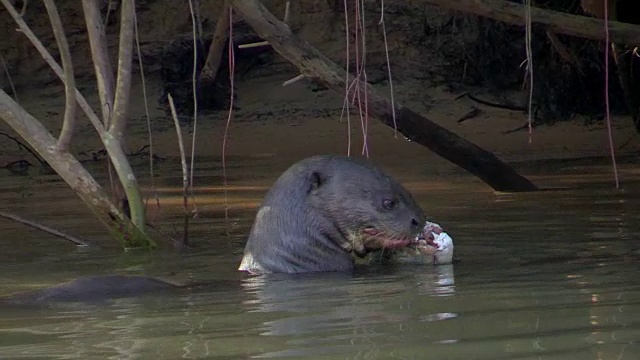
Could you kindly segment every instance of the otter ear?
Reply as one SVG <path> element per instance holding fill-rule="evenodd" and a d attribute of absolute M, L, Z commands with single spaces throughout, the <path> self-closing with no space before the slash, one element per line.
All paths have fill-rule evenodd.
<path fill-rule="evenodd" d="M 318 171 L 314 171 L 309 174 L 308 179 L 309 187 L 307 191 L 309 193 L 314 192 L 319 188 L 324 185 L 327 179 L 323 174 Z"/>

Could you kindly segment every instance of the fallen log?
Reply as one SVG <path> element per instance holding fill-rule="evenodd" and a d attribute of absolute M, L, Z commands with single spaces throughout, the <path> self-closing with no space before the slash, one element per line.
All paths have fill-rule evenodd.
<path fill-rule="evenodd" d="M 368 105 L 368 112 L 390 127 L 394 127 L 408 139 L 425 146 L 439 155 L 477 176 L 497 191 L 534 191 L 538 188 L 527 179 L 518 174 L 508 165 L 500 161 L 495 155 L 460 137 L 395 101 L 395 126 L 393 114 L 394 110 L 389 100 L 381 96 L 367 83 L 358 80 L 351 91 L 353 95 L 358 89 L 362 93 L 366 92 L 367 102 L 361 104 L 363 108 Z M 249 25 L 279 53 L 298 67 L 305 77 L 314 79 L 339 93 L 344 94 L 346 83 L 346 72 L 311 45 L 295 36 L 286 24 L 279 20 L 265 8 L 263 4 L 256 0 L 233 0 L 232 5 L 233 9 L 242 15 Z M 354 81 L 354 77 L 350 75 L 348 81 L 349 85 Z"/>
<path fill-rule="evenodd" d="M 531 22 L 552 26 L 554 32 L 588 39 L 604 41 L 606 37 L 604 20 L 590 17 L 543 9 L 536 7 L 531 7 Z M 449 9 L 485 17 L 515 25 L 525 26 L 526 21 L 526 6 L 518 3 L 501 0 L 421 0 L 423 2 Z M 625 44 L 634 46 L 640 44 L 640 26 L 611 20 L 608 23 L 610 41 L 621 44 Z"/>

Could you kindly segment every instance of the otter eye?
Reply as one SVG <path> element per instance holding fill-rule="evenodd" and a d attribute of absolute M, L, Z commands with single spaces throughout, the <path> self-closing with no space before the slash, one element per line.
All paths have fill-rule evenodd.
<path fill-rule="evenodd" d="M 382 204 L 385 209 L 388 210 L 392 210 L 397 207 L 398 203 L 399 202 L 395 199 L 384 199 Z"/>

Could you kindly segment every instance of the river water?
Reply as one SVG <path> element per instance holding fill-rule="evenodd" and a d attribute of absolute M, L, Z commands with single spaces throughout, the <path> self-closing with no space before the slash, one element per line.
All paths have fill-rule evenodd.
<path fill-rule="evenodd" d="M 116 249 L 76 248 L 66 242 L 5 220 L 0 220 L 0 294 L 48 285 L 85 275 L 113 273 L 155 275 L 175 281 L 204 281 L 211 285 L 204 290 L 115 300 L 100 304 L 70 304 L 36 309 L 0 308 L 0 359 L 209 359 L 269 358 L 350 359 L 595 359 L 640 359 L 640 214 L 640 175 L 633 166 L 621 166 L 623 190 L 614 189 L 609 164 L 589 165 L 567 162 L 543 167 L 518 167 L 546 191 L 522 194 L 494 193 L 490 188 L 458 170 L 437 171 L 437 177 L 417 168 L 395 167 L 392 173 L 412 191 L 421 205 L 454 238 L 456 263 L 445 266 L 403 265 L 383 267 L 363 266 L 353 274 L 250 277 L 236 271 L 255 209 L 271 182 L 288 164 L 273 165 L 275 160 L 259 158 L 229 160 L 229 212 L 225 220 L 219 166 L 214 160 L 199 163 L 196 196 L 199 217 L 191 222 L 192 251 L 123 252 Z M 85 208 L 55 175 L 14 176 L 0 173 L 2 208 L 105 245 L 112 243 L 102 226 L 89 216 Z M 174 162 L 157 165 L 162 176 L 155 184 L 163 209 L 158 221 L 164 231 L 177 234 L 181 225 L 180 167 Z"/>

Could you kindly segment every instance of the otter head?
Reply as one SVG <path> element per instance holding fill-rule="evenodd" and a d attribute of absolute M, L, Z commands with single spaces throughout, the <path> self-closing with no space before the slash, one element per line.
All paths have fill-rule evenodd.
<path fill-rule="evenodd" d="M 417 234 L 421 232 L 425 219 L 424 213 L 407 190 L 395 180 L 378 168 L 367 162 L 348 158 L 334 158 L 330 165 L 315 169 L 309 169 L 309 202 L 325 219 L 329 219 L 342 236 L 336 240 L 342 248 L 362 257 L 373 251 L 409 246 Z"/>

